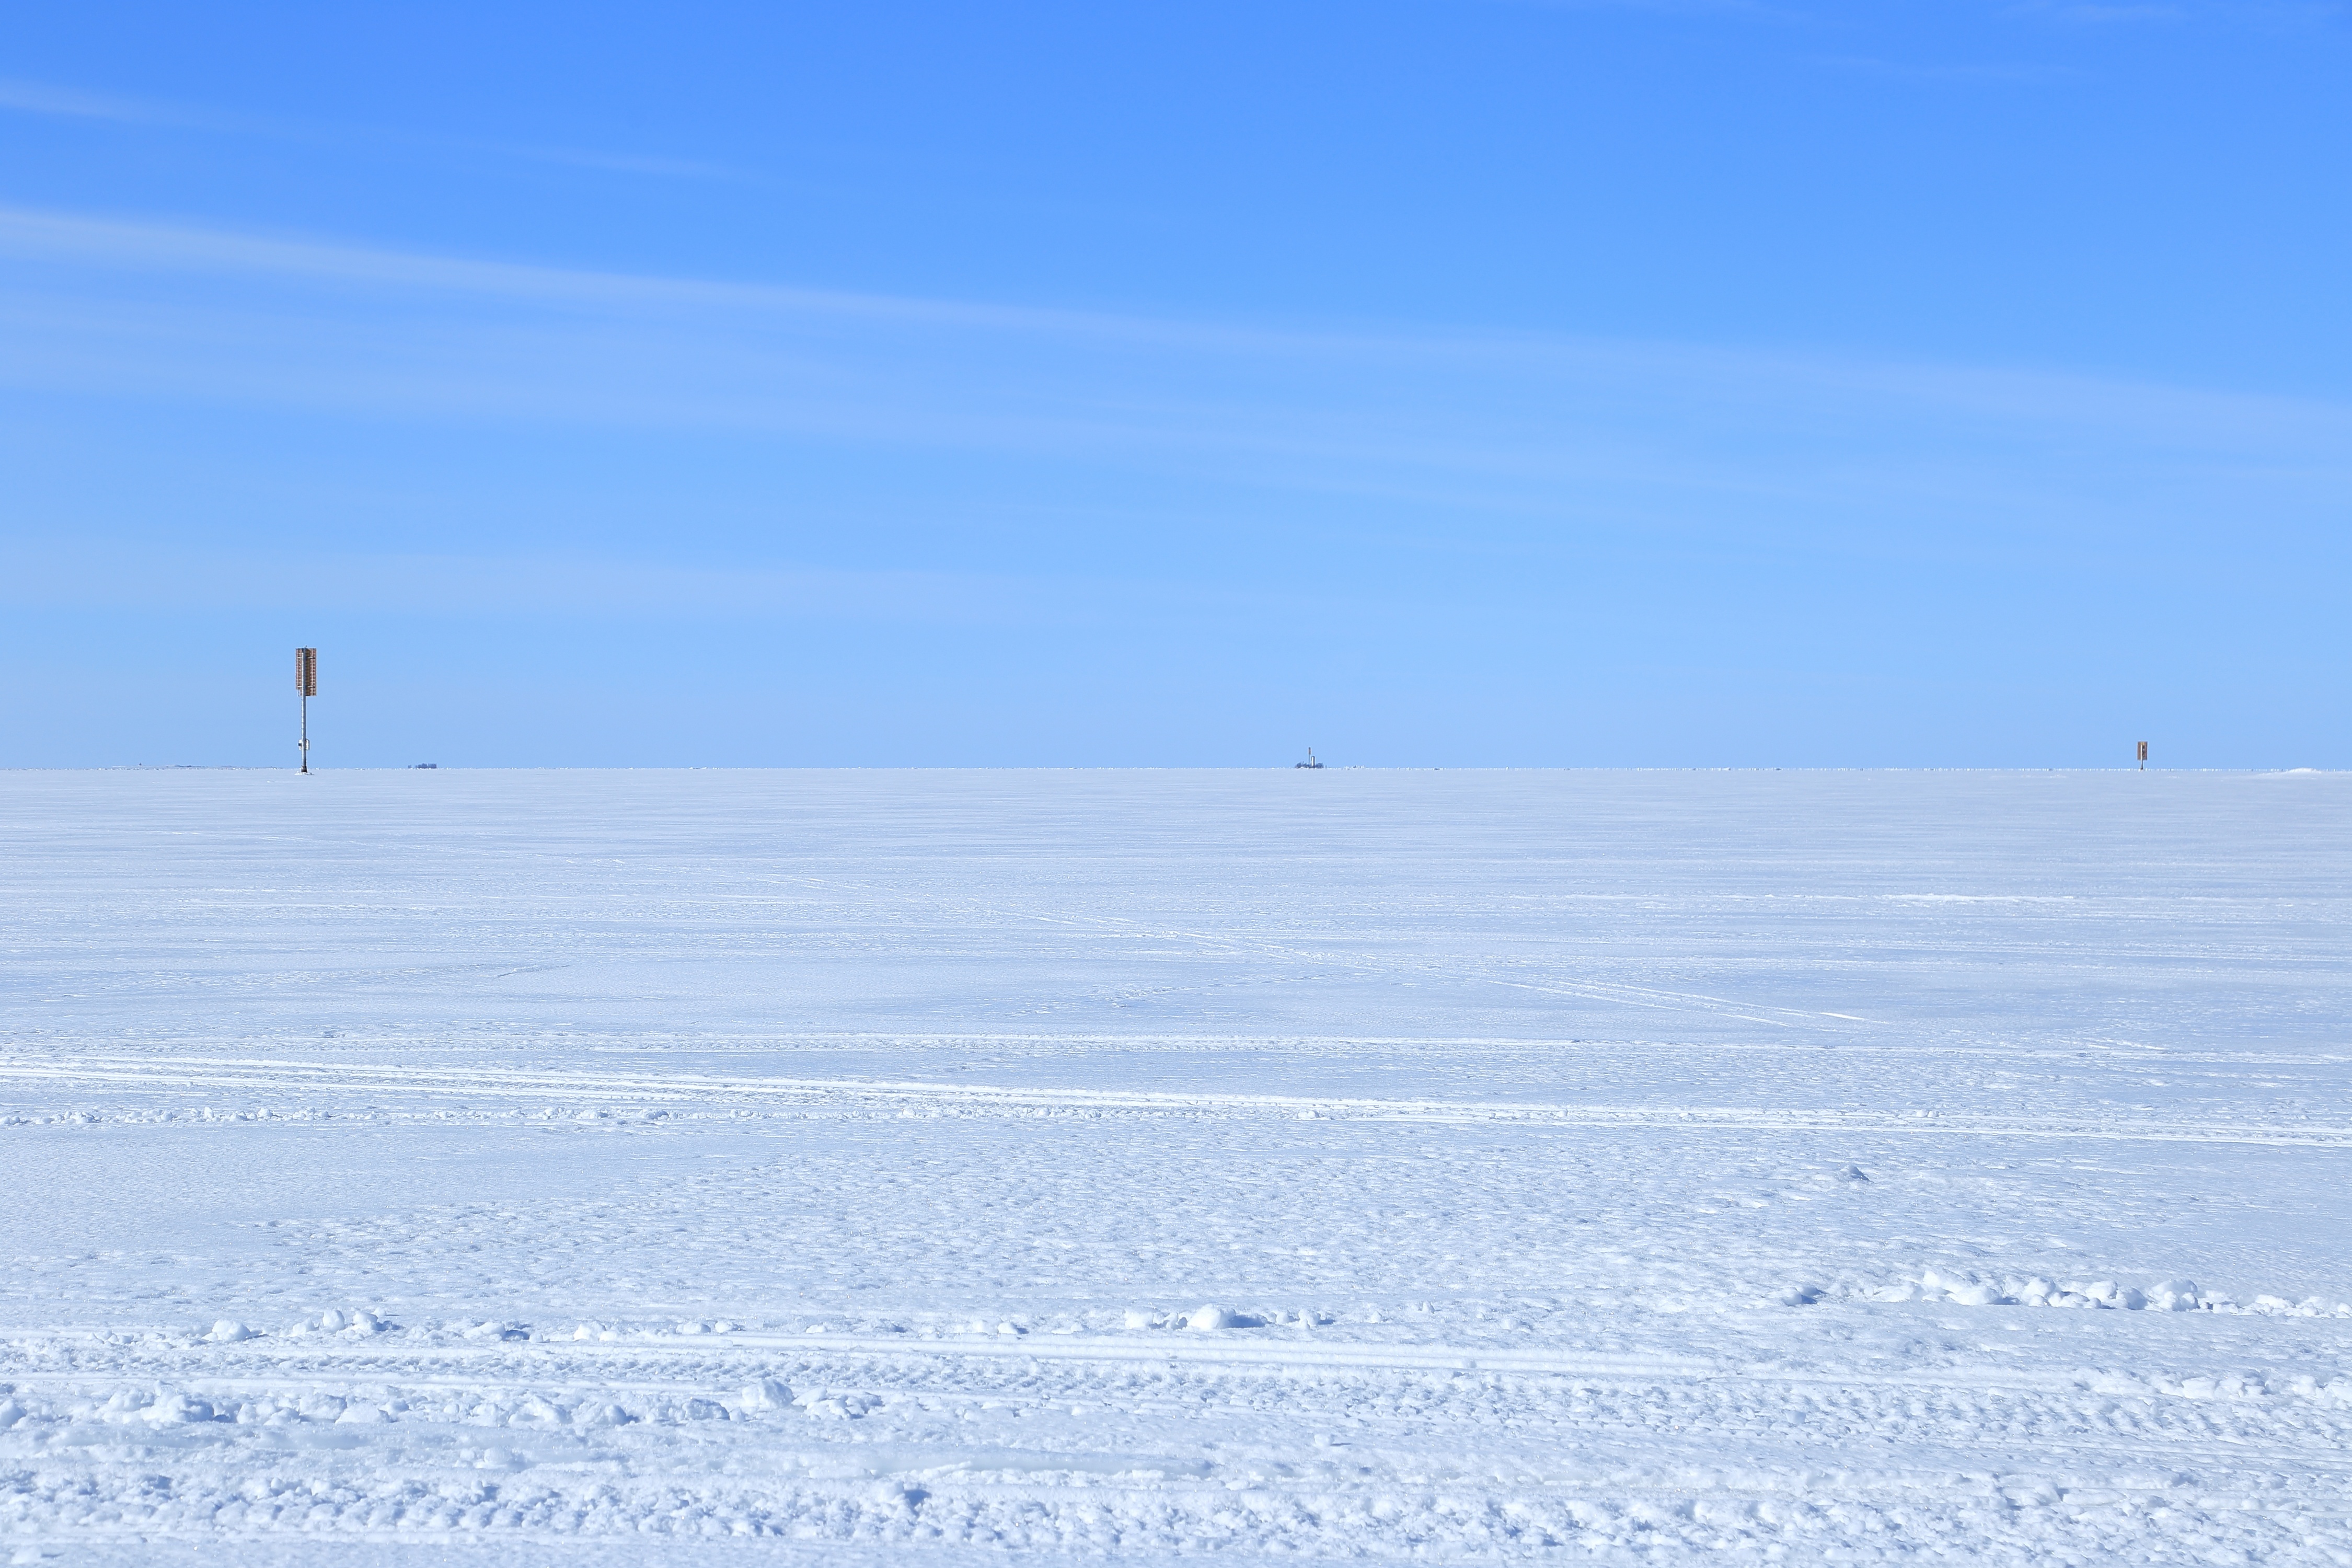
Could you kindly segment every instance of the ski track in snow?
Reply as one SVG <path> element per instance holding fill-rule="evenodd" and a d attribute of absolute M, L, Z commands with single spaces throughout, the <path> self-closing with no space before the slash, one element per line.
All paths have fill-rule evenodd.
<path fill-rule="evenodd" d="M 2352 1563 L 2352 1264 L 2341 1194 L 2352 1135 L 2352 786 L 2332 774 L 428 773 L 0 773 L 0 1548 L 19 1563 L 394 1562 L 463 1546 L 472 1561 L 1100 1559 Z"/>

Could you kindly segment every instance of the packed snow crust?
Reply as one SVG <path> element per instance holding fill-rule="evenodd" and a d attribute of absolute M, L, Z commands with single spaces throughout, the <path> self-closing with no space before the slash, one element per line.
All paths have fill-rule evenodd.
<path fill-rule="evenodd" d="M 2336 774 L 1386 773 L 21 773 L 0 774 L 0 1552 L 15 1563 L 552 1563 L 1156 1559 L 2352 1563 L 2352 783 Z"/>

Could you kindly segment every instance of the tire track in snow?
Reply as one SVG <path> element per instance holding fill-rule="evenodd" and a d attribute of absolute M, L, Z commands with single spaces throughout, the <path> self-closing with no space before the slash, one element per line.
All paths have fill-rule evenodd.
<path fill-rule="evenodd" d="M 1328 1373 L 1485 1373 L 1654 1389 L 1674 1384 L 1707 1388 L 1740 1384 L 1801 1390 L 2063 1395 L 2099 1400 L 2123 1396 L 2124 1390 L 2102 1386 L 2113 1374 L 2086 1371 L 1956 1365 L 1891 1373 L 1843 1367 L 1810 1368 L 1646 1352 L 1570 1352 L 1353 1342 L 1237 1342 L 1226 1334 L 1107 1339 L 1097 1336 L 877 1336 L 739 1332 L 704 1337 L 624 1336 L 613 1341 L 537 1341 L 452 1345 L 277 1343 L 266 1339 L 182 1348 L 109 1344 L 100 1331 L 0 1328 L 19 1355 L 57 1347 L 112 1352 L 147 1371 L 282 1363 L 307 1370 L 268 1383 L 310 1387 L 320 1374 L 378 1380 L 403 1367 L 491 1368 L 520 1388 L 582 1381 L 604 1389 L 705 1392 L 715 1382 L 772 1373 L 782 1357 L 813 1360 L 882 1359 L 943 1365 L 958 1363 L 1145 1366 L 1223 1377 L 1308 1377 Z M 636 1383 L 613 1380 L 606 1369 L 615 1363 L 697 1363 L 713 1370 L 700 1380 Z M 18 1383 L 86 1384 L 100 1373 L 26 1372 L 14 1374 Z M 2129 1397 L 2179 1397 L 2150 1386 L 2132 1388 Z M 201 1381 L 236 1383 L 216 1372 L 193 1372 Z M 420 1371 L 402 1381 L 422 1384 L 440 1381 Z M 451 1385 L 483 1386 L 481 1376 L 469 1373 Z"/>
<path fill-rule="evenodd" d="M 688 1074 L 634 1076 L 492 1068 L 425 1068 L 341 1062 L 177 1057 L 166 1065 L 150 1058 L 85 1056 L 67 1060 L 0 1062 L 0 1081 L 164 1089 L 234 1089 L 280 1095 L 300 1092 L 672 1105 L 751 1103 L 805 1109 L 937 1109 L 950 1111 L 1303 1115 L 1438 1122 L 1502 1122 L 1555 1126 L 2034 1138 L 2352 1149 L 2352 1127 L 2229 1125 L 2180 1120 L 1991 1115 L 1966 1112 L 1557 1103 L 1067 1089 L 796 1077 L 723 1078 Z"/>
<path fill-rule="evenodd" d="M 311 1397 L 340 1389 L 356 1403 L 437 1394 L 441 1405 L 349 1433 L 373 1473 L 447 1473 L 433 1447 L 513 1442 L 563 1449 L 535 1454 L 533 1463 L 625 1460 L 625 1485 L 658 1486 L 672 1479 L 685 1450 L 756 1442 L 785 1490 L 803 1491 L 824 1479 L 805 1467 L 850 1465 L 873 1477 L 1034 1489 L 1054 1475 L 1084 1474 L 1093 1501 L 1121 1491 L 1171 1504 L 1198 1478 L 1210 1500 L 1237 1484 L 1360 1493 L 1390 1487 L 1465 1484 L 1504 1496 L 1789 1496 L 1795 1489 L 1819 1502 L 1948 1489 L 1960 1469 L 1989 1488 L 2056 1475 L 2078 1493 L 2085 1485 L 2068 1467 L 2110 1467 L 2088 1489 L 2176 1489 L 2185 1478 L 2131 1482 L 2156 1451 L 2191 1468 L 2200 1493 L 2262 1499 L 2282 1470 L 2312 1484 L 2340 1486 L 2352 1468 L 2340 1405 L 2300 1400 L 2152 1402 L 2128 1434 L 2097 1429 L 2115 1395 L 2074 1378 L 1793 1373 L 1726 1367 L 1684 1380 L 1671 1357 L 1600 1357 L 1650 1363 L 1658 1375 L 1576 1376 L 1573 1405 L 1560 1401 L 1562 1374 L 1462 1382 L 1459 1368 L 1363 1363 L 1275 1368 L 1234 1365 L 1226 1347 L 1156 1345 L 1161 1370 L 1183 1380 L 1164 1393 L 1104 1381 L 1039 1384 L 1035 1347 L 960 1346 L 1016 1374 L 996 1384 L 878 1378 L 858 1361 L 868 1349 L 769 1334 L 734 1350 L 806 1349 L 788 1364 L 696 1345 L 547 1345 L 546 1364 L 515 1374 L 535 1346 L 459 1347 L 470 1375 L 416 1372 L 413 1347 L 304 1347 L 305 1376 L 255 1377 L 214 1371 L 175 1377 L 172 1358 L 146 1355 L 117 1367 L 16 1375 L 18 1394 L 101 1395 L 140 1377 L 209 1397 Z M 815 1402 L 849 1400 L 857 1413 L 830 1421 L 771 1405 L 718 1422 L 657 1415 L 646 1399 L 676 1408 L 740 1381 L 788 1373 Z M 645 1413 L 586 1428 L 544 1412 L 503 1435 L 463 1419 L 467 1404 L 599 1405 L 617 1395 Z M 562 1356 L 593 1349 L 598 1361 L 643 1355 L 669 1348 L 689 1376 L 599 1376 Z M 1485 1451 L 1474 1468 L 1431 1454 L 1429 1437 L 1453 1428 L 1479 1432 Z M 998 1442 L 949 1439 L 938 1418 L 1071 1422 L 1007 1426 Z M 1296 1375 L 1276 1405 L 1239 1404 L 1219 1383 Z M 1871 1425 L 1900 1408 L 1908 1418 L 1901 1450 L 1870 1457 Z M 1806 1442 L 1769 1464 L 1725 1457 L 1757 1440 L 1788 1440 L 1800 1429 Z M 189 1434 L 218 1445 L 257 1436 L 241 1425 Z M 1346 1441 L 1299 1447 L 1298 1431 L 1336 1426 Z M 1413 1372 L 1449 1371 L 1454 1394 L 1440 1399 Z M 291 1462 L 263 1429 L 256 1461 Z M 1828 1475 L 1805 1452 L 1843 1449 Z M 882 1359 L 937 1362 L 895 1342 Z M 1920 1419 L 1919 1396 L 1956 1400 Z M 1131 1447 L 1148 1430 L 1175 1449 Z M 1204 1452 L 1189 1439 L 1203 1432 L 1217 1438 Z M 1346 1473 L 1311 1473 L 1336 1459 Z"/>

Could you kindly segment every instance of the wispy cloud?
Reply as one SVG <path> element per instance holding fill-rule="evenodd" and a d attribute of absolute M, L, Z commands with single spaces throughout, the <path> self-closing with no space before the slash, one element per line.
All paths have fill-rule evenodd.
<path fill-rule="evenodd" d="M 2352 19 L 2352 5 L 2344 0 L 2017 0 L 2004 10 L 2007 16 L 2088 27 L 2147 25 L 2177 26 L 2195 25 L 2237 30 L 2252 29 L 2279 35 L 2305 33 L 2313 28 L 2338 29 Z"/>
<path fill-rule="evenodd" d="M 868 322 L 914 329 L 957 329 L 1260 359 L 1381 360 L 1513 374 L 1565 358 L 1629 366 L 1634 361 L 1687 376 L 1721 375 L 1737 366 L 1774 378 L 1805 375 L 1884 385 L 1889 374 L 1978 384 L 2005 376 L 2016 385 L 2063 386 L 2062 402 L 2078 399 L 2091 385 L 2200 398 L 2219 395 L 2055 374 L 1904 366 L 1880 362 L 1546 334 L 1333 329 L 1142 315 L 793 285 L 621 272 L 451 256 L 444 254 L 37 208 L 0 206 L 0 258 L 70 263 L 152 276 L 184 275 L 299 282 L 511 302 L 518 307 L 567 312 L 593 310 L 614 321 L 643 318 L 683 326 L 695 310 L 809 322 Z M 2268 417 L 2288 405 L 2260 398 Z"/>
<path fill-rule="evenodd" d="M 1779 21 L 1808 20 L 1807 13 L 1758 0 L 1495 0 L 1498 3 L 1527 8 L 1574 12 L 1614 11 L 1644 13 L 1660 16 L 1731 16 Z"/>
<path fill-rule="evenodd" d="M 539 309 L 596 309 L 619 315 L 653 310 L 716 310 L 978 327 L 1021 327 L 1040 330 L 1117 331 L 1128 324 L 1116 318 L 782 286 L 644 276 L 494 261 L 23 209 L 0 208 L 0 253 L 150 273 L 207 274 L 226 278 L 268 278 L 410 292 L 490 298 Z"/>
<path fill-rule="evenodd" d="M 295 600 L 332 611 L 402 610 L 446 615 L 546 611 L 662 617 L 704 612 L 979 626 L 1024 621 L 1064 611 L 1071 596 L 1032 579 L 1003 574 L 830 569 L 801 566 L 706 568 L 664 561 L 612 561 L 582 554 L 315 553 L 299 558 L 122 546 L 100 541 L 69 540 L 21 546 L 12 552 L 17 567 L 0 601 L 56 605 L 79 602 L 162 607 L 200 603 L 216 605 L 265 605 Z"/>
<path fill-rule="evenodd" d="M 1277 331 L 1095 312 L 876 294 L 847 290 L 661 277 L 502 262 L 26 208 L 0 207 L 0 253 L 137 269 L 260 276 L 498 297 L 546 306 L 736 309 L 1147 341 L 1261 347 L 1378 343 L 1387 340 Z"/>
<path fill-rule="evenodd" d="M 1245 488 L 1356 504 L 1509 517 L 1585 514 L 1665 519 L 1694 507 L 1928 517 L 1990 510 L 2019 519 L 2214 504 L 2285 512 L 2352 501 L 2352 407 L 2066 374 L 1535 334 L 1322 331 L 536 266 L 49 212 L 0 209 L 0 381 L 18 388 L 184 403 L 264 405 L 358 417 L 773 436 L 824 447 L 920 450 L 945 461 L 1124 470 L 1124 493 Z"/>
<path fill-rule="evenodd" d="M 1864 56 L 1813 56 L 1809 63 L 1824 68 L 1895 80 L 1976 83 L 2042 84 L 2076 79 L 2084 73 L 2072 68 L 2033 63 L 2011 62 L 1928 63 L 1905 62 Z"/>
<path fill-rule="evenodd" d="M 2089 24 L 2173 23 L 2188 20 L 2191 14 L 2189 5 L 2174 3 L 2118 3 L 2115 0 L 2026 0 L 2009 8 L 2009 15 L 2045 18 L 2062 22 Z"/>
<path fill-rule="evenodd" d="M 17 79 L 0 79 L 0 110 L 53 117 L 162 126 L 184 126 L 206 123 L 205 118 L 178 108 L 142 100 L 94 93 L 48 84 Z"/>
<path fill-rule="evenodd" d="M 517 159 L 628 174 L 706 181 L 740 181 L 752 178 L 745 171 L 706 161 L 636 154 L 614 153 L 578 149 L 497 142 L 460 142 L 449 144 L 480 149 Z"/>
<path fill-rule="evenodd" d="M 21 79 L 0 79 L 0 110 L 37 116 L 258 137 L 309 143 L 372 145 L 480 154 L 637 176 L 700 180 L 740 180 L 751 177 L 743 171 L 704 160 L 449 136 L 360 125 L 315 122 L 229 113 Z"/>

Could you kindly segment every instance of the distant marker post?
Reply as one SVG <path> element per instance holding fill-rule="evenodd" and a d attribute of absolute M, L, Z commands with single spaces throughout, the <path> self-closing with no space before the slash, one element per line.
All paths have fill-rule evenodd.
<path fill-rule="evenodd" d="M 300 773 L 309 773 L 308 761 L 307 701 L 317 693 L 317 651 L 315 647 L 297 647 L 297 682 L 300 703 Z"/>
<path fill-rule="evenodd" d="M 2137 755 L 2139 771 L 2145 771 L 2148 754 L 2148 743 L 2145 741 L 2139 741 L 2137 747 Z"/>

